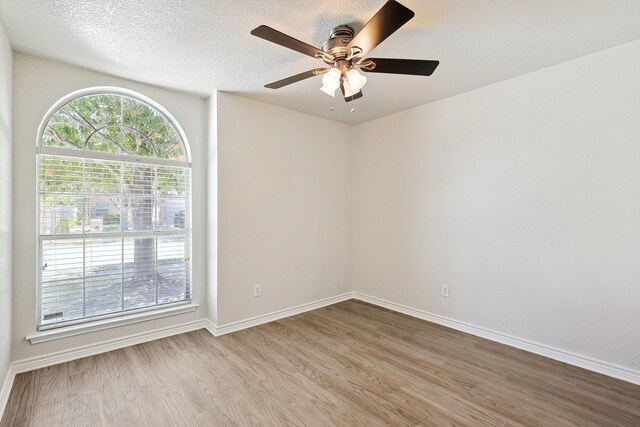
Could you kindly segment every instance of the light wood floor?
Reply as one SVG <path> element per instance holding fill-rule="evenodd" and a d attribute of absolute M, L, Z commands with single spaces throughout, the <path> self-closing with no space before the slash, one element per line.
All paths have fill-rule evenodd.
<path fill-rule="evenodd" d="M 347 302 L 217 338 L 202 330 L 18 375 L 1 426 L 166 426 L 285 425 L 294 426 L 403 425 L 455 425 L 602 426 L 617 425 L 640 426 L 640 387 L 360 302 Z"/>

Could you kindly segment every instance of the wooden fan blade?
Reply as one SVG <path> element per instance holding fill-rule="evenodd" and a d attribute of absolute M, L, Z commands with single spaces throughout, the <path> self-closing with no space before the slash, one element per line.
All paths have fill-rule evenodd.
<path fill-rule="evenodd" d="M 362 71 L 370 73 L 381 73 L 398 74 L 415 75 L 430 76 L 435 70 L 439 64 L 439 61 L 435 60 L 424 60 L 402 59 L 378 58 L 367 58 L 367 61 L 372 61 L 375 65 L 374 69 L 361 68 Z"/>
<path fill-rule="evenodd" d="M 345 93 L 344 84 L 345 83 L 341 82 L 340 87 L 341 91 L 346 102 L 350 102 L 357 99 L 361 98 L 363 95 L 362 90 L 359 91 L 351 96 L 347 97 Z"/>
<path fill-rule="evenodd" d="M 291 84 L 314 76 L 325 70 L 321 68 L 316 68 L 281 80 L 265 85 L 266 88 L 277 89 Z"/>
<path fill-rule="evenodd" d="M 316 58 L 316 55 L 322 55 L 322 51 L 315 47 L 289 36 L 265 25 L 262 25 L 251 31 L 251 34 L 282 46 Z"/>
<path fill-rule="evenodd" d="M 412 18 L 415 14 L 411 10 L 394 0 L 388 0 L 386 4 L 378 11 L 364 27 L 351 41 L 347 47 L 349 49 L 356 46 L 362 49 L 362 56 L 364 56 Z"/>

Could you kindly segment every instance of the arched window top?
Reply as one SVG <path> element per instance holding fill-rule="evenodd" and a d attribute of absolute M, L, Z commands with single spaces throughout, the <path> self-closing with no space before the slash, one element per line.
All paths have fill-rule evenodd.
<path fill-rule="evenodd" d="M 143 96 L 127 90 L 115 88 L 94 88 L 73 93 L 59 101 L 50 111 L 42 123 L 39 142 L 41 147 L 45 147 L 138 156 L 160 159 L 189 162 L 189 155 L 183 131 L 169 113 L 155 102 Z"/>

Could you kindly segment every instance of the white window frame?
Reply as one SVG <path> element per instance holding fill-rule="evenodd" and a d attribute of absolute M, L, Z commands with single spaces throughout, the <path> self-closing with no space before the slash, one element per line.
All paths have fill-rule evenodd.
<path fill-rule="evenodd" d="M 109 86 L 99 86 L 79 90 L 68 94 L 52 105 L 43 118 L 38 128 L 36 144 L 36 207 L 37 262 L 36 322 L 39 326 L 36 333 L 25 338 L 33 344 L 85 333 L 163 317 L 195 311 L 199 305 L 194 303 L 192 252 L 192 188 L 190 184 L 186 196 L 187 210 L 189 214 L 185 220 L 188 225 L 185 235 L 185 257 L 189 259 L 188 270 L 190 289 L 190 299 L 188 300 L 129 310 L 87 318 L 68 321 L 57 325 L 40 325 L 42 273 L 42 242 L 40 208 L 40 191 L 39 162 L 41 154 L 56 154 L 64 156 L 65 153 L 77 158 L 123 161 L 186 167 L 191 169 L 191 153 L 187 137 L 182 127 L 173 115 L 156 101 L 137 92 L 125 88 Z M 185 161 L 124 154 L 41 146 L 45 130 L 52 116 L 63 106 L 77 98 L 100 94 L 110 94 L 126 96 L 146 104 L 163 115 L 175 129 L 181 140 L 185 155 Z M 82 157 L 77 155 L 82 151 Z"/>

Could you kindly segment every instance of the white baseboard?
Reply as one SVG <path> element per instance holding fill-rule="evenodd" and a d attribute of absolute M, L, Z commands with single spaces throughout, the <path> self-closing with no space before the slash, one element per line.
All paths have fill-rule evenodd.
<path fill-rule="evenodd" d="M 266 323 L 306 312 L 348 300 L 353 298 L 353 292 L 348 292 L 343 294 L 292 307 L 243 320 L 220 325 L 214 325 L 210 322 L 210 327 L 206 328 L 215 336 L 219 336 Z"/>
<path fill-rule="evenodd" d="M 207 328 L 206 319 L 202 319 L 145 332 L 125 336 L 93 344 L 90 344 L 52 353 L 14 361 L 12 365 L 16 374 L 58 364 L 134 345 L 200 329 Z"/>
<path fill-rule="evenodd" d="M 11 363 L 9 367 L 6 375 L 0 389 L 0 420 L 2 419 L 10 394 L 14 381 L 16 373 L 15 370 L 14 363 Z"/>
<path fill-rule="evenodd" d="M 354 298 L 366 302 L 414 317 L 418 318 L 457 330 L 533 353 L 572 365 L 632 383 L 640 385 L 640 371 L 634 370 L 553 347 L 480 327 L 467 323 L 388 301 L 383 299 L 363 294 L 358 292 L 354 292 Z"/>
<path fill-rule="evenodd" d="M 205 328 L 210 334 L 214 336 L 218 336 L 217 329 L 216 325 L 210 320 L 209 319 L 205 319 Z"/>

